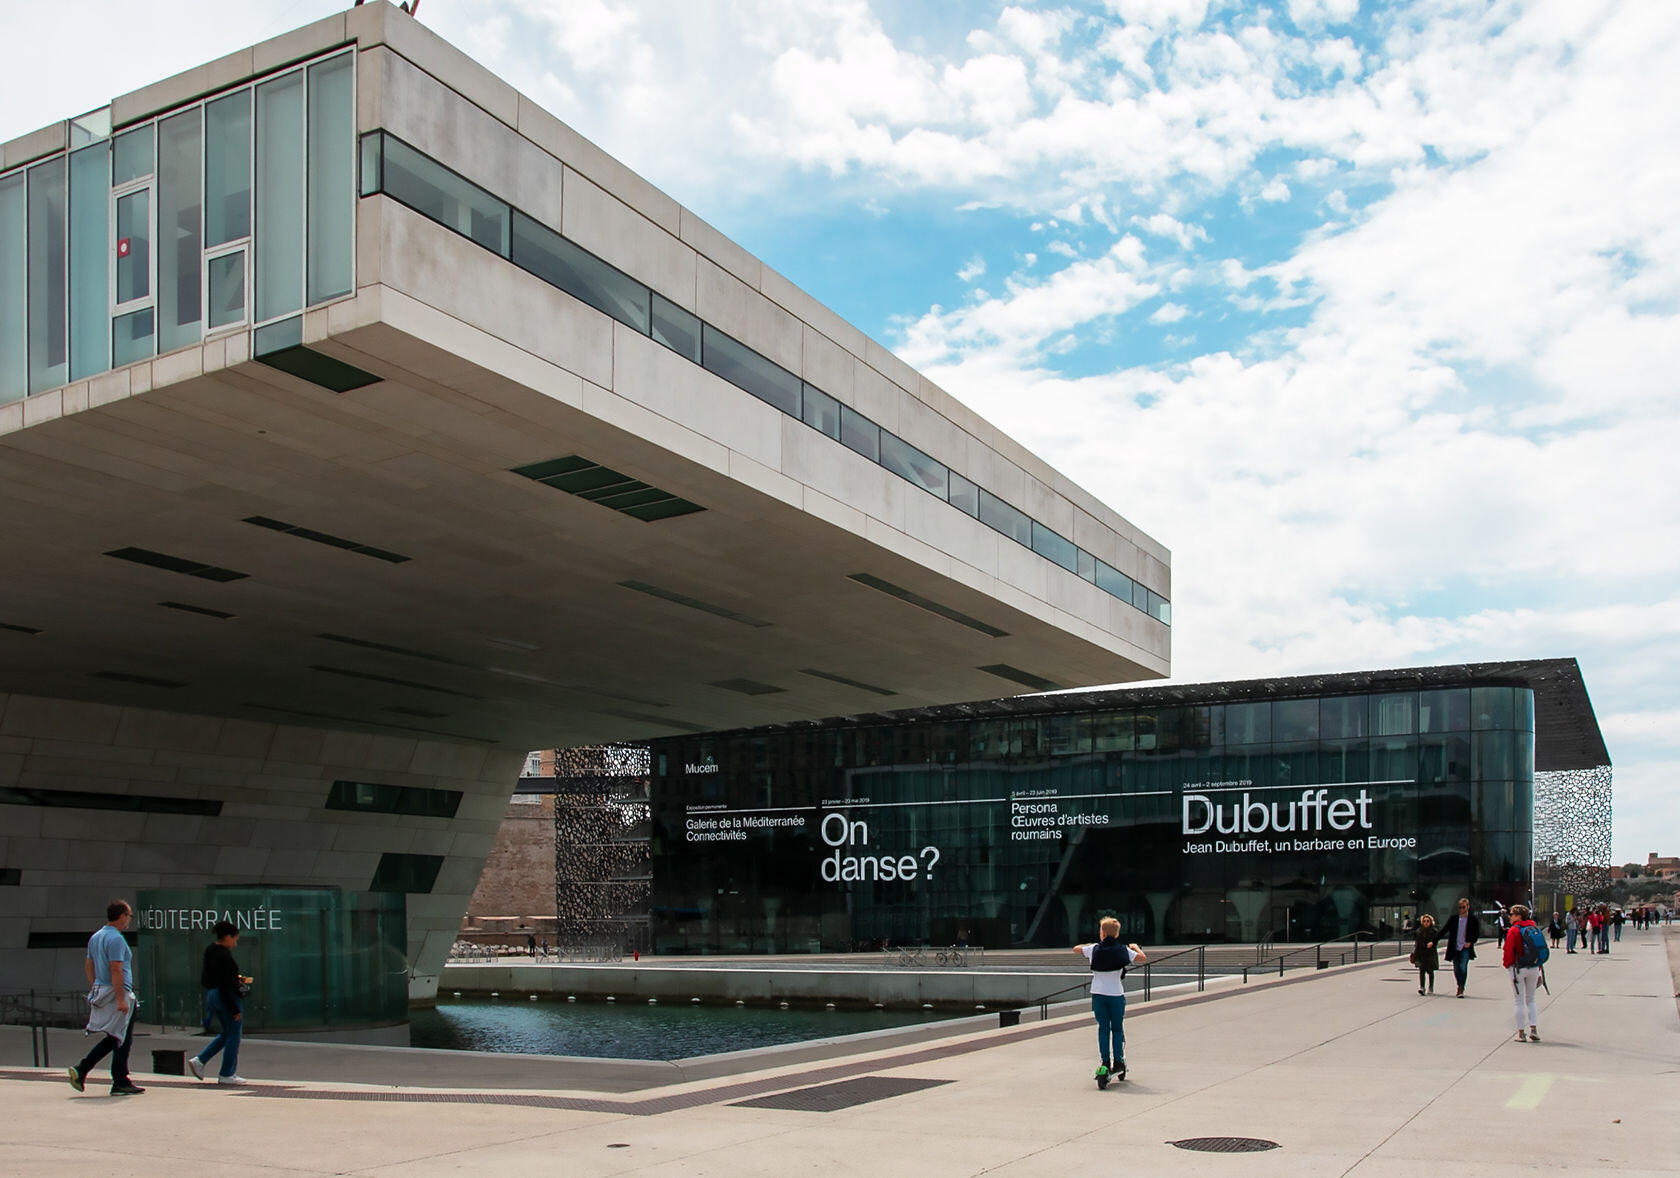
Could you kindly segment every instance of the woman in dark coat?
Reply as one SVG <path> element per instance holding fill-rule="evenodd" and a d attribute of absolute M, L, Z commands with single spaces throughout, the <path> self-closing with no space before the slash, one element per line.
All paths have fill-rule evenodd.
<path fill-rule="evenodd" d="M 1414 949 L 1411 955 L 1411 961 L 1417 967 L 1419 976 L 1418 995 L 1432 994 L 1434 977 L 1439 965 L 1437 943 L 1442 931 L 1436 927 L 1432 915 L 1425 914 L 1420 918 L 1415 934 Z"/>

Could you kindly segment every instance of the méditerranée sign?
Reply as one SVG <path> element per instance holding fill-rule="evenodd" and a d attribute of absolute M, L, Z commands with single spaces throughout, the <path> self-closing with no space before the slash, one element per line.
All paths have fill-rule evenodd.
<path fill-rule="evenodd" d="M 135 929 L 145 931 L 210 931 L 217 922 L 226 921 L 233 924 L 239 932 L 279 932 L 284 930 L 284 915 L 280 909 L 264 907 L 232 909 L 177 907 L 168 908 L 152 907 L 135 912 Z"/>

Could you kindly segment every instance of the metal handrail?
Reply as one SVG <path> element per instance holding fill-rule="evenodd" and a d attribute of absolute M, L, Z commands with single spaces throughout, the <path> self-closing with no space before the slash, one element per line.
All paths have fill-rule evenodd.
<path fill-rule="evenodd" d="M 32 1058 L 34 1067 L 50 1067 L 49 1029 L 76 1029 L 85 1022 L 86 994 L 78 991 L 29 991 L 0 994 L 0 1023 L 29 1026 Z"/>
<path fill-rule="evenodd" d="M 1325 950 L 1348 942 L 1355 964 L 1361 959 L 1361 944 L 1369 946 L 1363 959 L 1375 960 L 1379 944 L 1387 946 L 1367 930 L 1360 930 L 1344 936 L 1286 950 L 1270 958 L 1263 956 L 1264 949 L 1275 946 L 1275 940 L 1268 935 L 1255 945 L 1256 962 L 1238 967 L 1245 985 L 1251 972 L 1257 973 L 1275 961 L 1278 967 L 1278 977 L 1282 977 L 1290 959 L 1302 957 L 1310 953 L 1315 968 L 1321 969 L 1330 966 Z M 1152 1000 L 1154 967 L 1196 955 L 1196 992 L 1204 992 L 1209 971 L 1208 952 L 1211 947 L 1216 951 L 1229 946 L 1203 944 L 1184 948 L 1163 956 L 1150 956 L 1140 968 L 1143 976 L 1141 1001 Z M 1089 983 L 1082 981 L 1076 984 L 1026 1002 L 1014 1010 L 1037 1006 L 1041 1021 L 1048 1019 L 1048 1008 L 1052 1000 L 1075 991 L 1084 991 Z M 1399 956 L 1404 950 L 1404 939 L 1397 937 L 1393 945 L 1393 956 Z M 1349 953 L 1345 950 L 1338 955 L 1336 964 L 1347 964 Z M 1235 970 L 1227 963 L 1223 971 L 1228 975 Z"/>

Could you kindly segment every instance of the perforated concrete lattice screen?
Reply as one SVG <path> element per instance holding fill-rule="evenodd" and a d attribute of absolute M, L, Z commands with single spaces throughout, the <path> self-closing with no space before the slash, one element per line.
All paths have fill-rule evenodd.
<path fill-rule="evenodd" d="M 1537 899 L 1553 893 L 1599 899 L 1608 895 L 1612 849 L 1612 767 L 1606 764 L 1590 768 L 1536 772 L 1534 789 L 1535 891 Z"/>
<path fill-rule="evenodd" d="M 555 837 L 555 899 L 558 947 L 597 950 L 613 955 L 645 944 L 650 895 L 648 772 L 648 751 L 644 746 L 606 745 L 558 750 L 556 756 L 554 823 Z"/>

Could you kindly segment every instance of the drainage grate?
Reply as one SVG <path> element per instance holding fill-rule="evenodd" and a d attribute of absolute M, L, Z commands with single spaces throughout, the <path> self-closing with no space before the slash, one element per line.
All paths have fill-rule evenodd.
<path fill-rule="evenodd" d="M 733 1107 L 767 1108 L 819 1112 L 832 1112 L 949 1083 L 945 1080 L 874 1076 L 865 1076 L 838 1082 L 784 1092 L 745 1101 L 734 1102 Z"/>
<path fill-rule="evenodd" d="M 1279 1148 L 1278 1143 L 1267 1140 L 1242 1137 L 1204 1137 L 1172 1141 L 1168 1143 L 1182 1150 L 1216 1153 L 1235 1153 L 1258 1152 Z"/>

